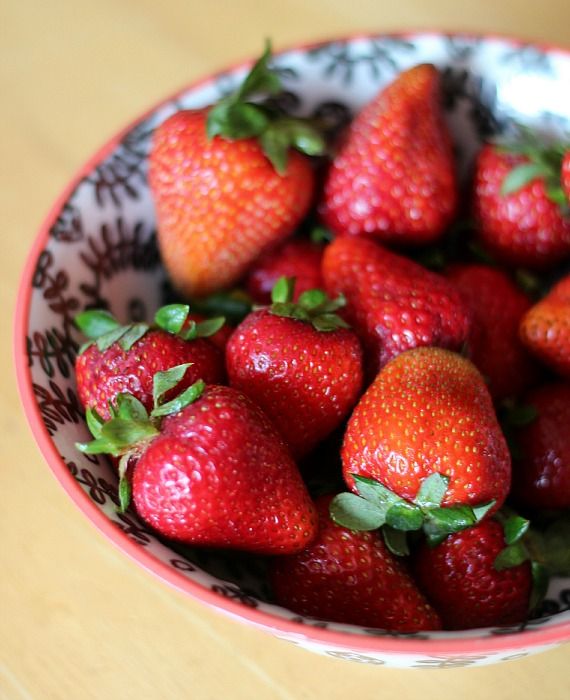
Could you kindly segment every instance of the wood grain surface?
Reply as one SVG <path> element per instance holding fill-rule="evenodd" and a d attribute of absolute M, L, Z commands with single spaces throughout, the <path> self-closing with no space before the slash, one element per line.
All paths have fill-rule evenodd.
<path fill-rule="evenodd" d="M 0 354 L 0 697 L 4 700 L 147 700 L 156 699 L 301 700 L 355 698 L 523 700 L 534 698 L 560 700 L 569 696 L 570 646 L 504 665 L 473 669 L 405 671 L 385 669 L 316 656 L 207 610 L 157 581 L 111 546 L 84 518 L 53 478 L 36 447 L 19 405 L 11 354 L 11 319 L 20 271 L 36 231 L 51 204 L 72 174 L 109 136 L 158 99 L 203 74 L 259 52 L 264 37 L 271 36 L 276 47 L 358 31 L 421 28 L 485 30 L 570 45 L 570 2 L 566 0 L 481 0 L 464 4 L 458 0 L 341 1 L 337 0 L 179 0 L 1 0 L 0 5 L 0 211 L 2 250 L 0 257 L 1 336 Z"/>

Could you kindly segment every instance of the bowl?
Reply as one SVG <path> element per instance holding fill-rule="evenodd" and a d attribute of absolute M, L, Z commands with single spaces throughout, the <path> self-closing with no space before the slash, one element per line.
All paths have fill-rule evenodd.
<path fill-rule="evenodd" d="M 146 161 L 152 129 L 175 110 L 206 105 L 228 92 L 245 73 L 250 63 L 239 65 L 199 81 L 158 104 L 103 146 L 80 170 L 55 203 L 34 242 L 21 278 L 15 322 L 15 361 L 23 405 L 33 433 L 50 468 L 81 511 L 118 548 L 158 578 L 216 610 L 311 651 L 360 663 L 417 668 L 472 666 L 518 658 L 556 646 L 570 638 L 570 579 L 552 581 L 541 616 L 515 626 L 452 632 L 398 634 L 302 617 L 272 603 L 260 562 L 246 556 L 169 545 L 154 534 L 132 511 L 118 513 L 117 476 L 105 458 L 80 454 L 73 445 L 89 437 L 75 389 L 73 363 L 81 339 L 73 323 L 74 314 L 88 306 L 107 306 L 120 320 L 149 318 L 163 302 L 167 287 L 156 244 L 154 211 L 146 179 Z M 285 101 L 292 113 L 321 116 L 340 127 L 401 70 L 421 62 L 434 62 L 442 70 L 446 115 L 455 140 L 460 174 L 466 178 L 472 158 L 482 141 L 496 134 L 512 119 L 549 133 L 570 132 L 570 52 L 558 48 L 534 45 L 504 37 L 424 32 L 350 37 L 286 50 L 274 57 L 286 90 Z"/>

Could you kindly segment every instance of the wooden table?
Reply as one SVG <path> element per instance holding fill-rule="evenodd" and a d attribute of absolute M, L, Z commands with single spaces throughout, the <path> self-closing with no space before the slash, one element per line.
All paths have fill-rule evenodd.
<path fill-rule="evenodd" d="M 45 212 L 74 171 L 112 133 L 160 97 L 204 73 L 259 52 L 263 37 L 271 36 L 276 48 L 296 42 L 357 31 L 423 27 L 504 32 L 569 45 L 570 7 L 568 0 L 545 0 L 538 5 L 530 0 L 483 0 L 467 3 L 438 0 L 399 0 L 398 4 L 366 0 L 342 3 L 337 0 L 183 0 L 49 0 L 4 0 L 0 6 L 2 108 L 0 112 L 0 205 L 4 251 L 0 257 L 0 287 L 2 314 L 0 401 L 1 461 L 0 698 L 7 700 L 230 699 L 331 700 L 347 696 L 365 698 L 492 698 L 496 700 L 567 697 L 570 646 L 506 665 L 440 672 L 387 670 L 316 656 L 210 612 L 149 576 L 104 540 L 70 501 L 44 464 L 21 412 L 12 367 L 10 318 L 23 260 Z"/>

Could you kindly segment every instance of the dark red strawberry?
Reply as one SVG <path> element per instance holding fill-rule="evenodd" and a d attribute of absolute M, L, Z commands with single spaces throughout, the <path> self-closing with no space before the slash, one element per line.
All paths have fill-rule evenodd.
<path fill-rule="evenodd" d="M 183 364 L 189 364 L 189 370 L 185 373 L 183 388 L 202 378 L 206 383 L 221 383 L 225 376 L 223 355 L 205 336 L 217 331 L 223 323 L 223 319 L 188 325 L 181 331 L 188 315 L 188 307 L 181 305 L 170 305 L 159 310 L 156 315 L 157 327 L 151 328 L 146 324 L 140 323 L 123 326 L 107 311 L 87 311 L 77 315 L 76 324 L 92 342 L 77 356 L 75 368 L 77 387 L 79 398 L 84 407 L 95 409 L 104 420 L 110 418 L 110 405 L 120 393 L 130 393 L 140 400 L 147 410 L 151 410 L 153 399 L 153 378 L 156 373 Z"/>
<path fill-rule="evenodd" d="M 512 624 L 524 621 L 528 616 L 531 599 L 532 583 L 531 564 L 527 561 L 508 568 L 496 567 L 497 559 L 506 547 L 503 525 L 492 519 L 488 519 L 475 526 L 450 535 L 440 544 L 434 547 L 424 544 L 416 555 L 413 569 L 418 585 L 442 618 L 444 628 L 453 630 Z"/>
<path fill-rule="evenodd" d="M 348 301 L 343 314 L 359 336 L 363 344 L 369 371 L 372 376 L 391 359 L 406 350 L 420 346 L 438 346 L 454 350 L 460 350 L 467 339 L 470 326 L 471 316 L 457 289 L 447 280 L 404 257 L 391 252 L 374 242 L 363 238 L 344 237 L 335 239 L 326 249 L 323 260 L 323 276 L 327 292 L 332 295 L 342 293 Z"/>
<path fill-rule="evenodd" d="M 562 164 L 561 177 L 561 182 L 564 193 L 566 197 L 567 203 L 570 203 L 570 150 L 567 150 L 563 158 Z"/>
<path fill-rule="evenodd" d="M 92 410 L 87 416 L 95 441 L 77 447 L 86 453 L 110 453 L 120 458 L 122 464 L 120 491 L 122 506 L 126 508 L 129 498 L 125 470 L 131 456 L 137 457 L 132 482 L 132 495 L 138 514 L 163 536 L 189 544 L 240 549 L 264 554 L 293 553 L 302 550 L 316 535 L 317 519 L 314 507 L 299 473 L 281 437 L 264 413 L 246 397 L 230 387 L 207 386 L 200 380 L 168 402 L 167 395 L 180 379 L 182 367 L 155 375 L 154 407 L 149 416 L 140 402 L 128 394 L 118 396 L 111 420 L 105 423 Z"/>
<path fill-rule="evenodd" d="M 254 301 L 259 304 L 271 304 L 271 292 L 276 282 L 282 277 L 295 278 L 295 285 L 294 302 L 303 292 L 322 287 L 321 265 L 323 250 L 323 246 L 304 239 L 293 239 L 270 251 L 259 259 L 249 273 L 246 284 L 247 290 Z"/>
<path fill-rule="evenodd" d="M 446 275 L 457 287 L 474 316 L 468 343 L 470 358 L 484 376 L 492 396 L 496 400 L 518 396 L 536 380 L 536 371 L 531 358 L 519 339 L 519 327 L 521 319 L 531 305 L 531 301 L 521 289 L 501 270 L 481 264 L 452 265 Z"/>
<path fill-rule="evenodd" d="M 329 517 L 330 496 L 322 496 L 316 502 L 319 519 L 319 527 L 316 539 L 299 554 L 275 559 L 271 567 L 270 579 L 277 602 L 297 613 L 325 620 L 402 632 L 441 629 L 440 619 L 415 586 L 403 563 L 390 553 L 378 533 L 352 531 L 335 524 Z"/>
<path fill-rule="evenodd" d="M 523 342 L 535 356 L 563 377 L 570 379 L 570 275 L 567 275 L 555 285 L 545 297 L 528 311 L 522 320 L 520 330 L 520 335 Z"/>
<path fill-rule="evenodd" d="M 419 348 L 401 354 L 385 366 L 357 404 L 347 425 L 342 451 L 343 470 L 346 484 L 359 493 L 362 485 L 355 482 L 355 476 L 366 477 L 381 484 L 398 497 L 411 501 L 418 498 L 424 481 L 434 473 L 448 480 L 447 489 L 436 498 L 419 499 L 423 501 L 437 500 L 436 506 L 477 506 L 488 504 L 483 516 L 498 509 L 505 499 L 510 488 L 511 470 L 510 455 L 496 417 L 492 401 L 482 377 L 472 363 L 458 354 L 437 348 Z M 424 505 L 421 501 L 414 510 L 411 526 L 404 529 L 419 529 L 426 515 Z M 410 510 L 411 506 L 399 506 L 399 510 Z"/>
<path fill-rule="evenodd" d="M 238 89 L 210 109 L 183 110 L 166 119 L 155 131 L 149 161 L 149 181 L 156 209 L 158 226 L 157 235 L 163 261 L 173 283 L 182 294 L 199 297 L 233 285 L 265 250 L 290 236 L 307 212 L 312 201 L 315 184 L 313 168 L 308 155 L 321 154 L 324 148 L 323 138 L 306 122 L 287 116 L 249 99 L 274 94 L 281 89 L 277 74 L 268 67 L 270 53 L 268 48 Z"/>
<path fill-rule="evenodd" d="M 325 185 L 321 212 L 325 224 L 337 234 L 370 234 L 387 243 L 431 243 L 440 236 L 454 217 L 457 203 L 457 191 L 451 141 L 442 113 L 440 75 L 433 65 L 418 65 L 402 73 L 359 113 L 346 132 L 331 166 Z"/>
<path fill-rule="evenodd" d="M 332 301 L 321 291 L 313 290 L 302 294 L 296 303 L 292 303 L 293 281 L 282 278 L 274 288 L 272 307 L 251 313 L 235 330 L 227 346 L 226 361 L 230 384 L 252 398 L 274 422 L 297 458 L 305 455 L 337 427 L 356 402 L 362 387 L 362 355 L 358 338 L 335 313 L 345 303 L 340 299 Z"/>
<path fill-rule="evenodd" d="M 496 257 L 508 265 L 541 269 L 555 265 L 570 254 L 570 218 L 560 209 L 564 196 L 560 187 L 560 156 L 556 156 L 556 164 L 553 170 L 539 152 L 539 161 L 533 148 L 513 147 L 511 152 L 507 146 L 487 145 L 481 151 L 476 162 L 474 179 L 473 210 L 480 239 L 486 248 Z"/>
<path fill-rule="evenodd" d="M 528 393 L 524 400 L 524 404 L 533 408 L 535 418 L 514 433 L 516 449 L 513 464 L 513 494 L 518 504 L 530 509 L 545 509 L 550 510 L 570 508 L 570 384 L 562 383 L 545 385 Z"/>

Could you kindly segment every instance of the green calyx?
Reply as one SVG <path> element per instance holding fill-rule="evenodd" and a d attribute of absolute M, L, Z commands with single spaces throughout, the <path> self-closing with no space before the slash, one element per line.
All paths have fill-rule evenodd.
<path fill-rule="evenodd" d="M 415 531 L 423 531 L 430 545 L 435 546 L 444 540 L 448 535 L 472 526 L 481 521 L 496 502 L 492 501 L 473 507 L 464 505 L 448 506 L 441 505 L 449 484 L 449 478 L 439 473 L 434 473 L 422 481 L 414 501 L 409 501 L 400 497 L 376 480 L 353 474 L 358 494 L 348 492 L 339 494 L 330 502 L 330 517 L 338 524 L 356 531 L 375 530 L 381 528 L 387 546 L 394 553 L 401 556 L 409 553 L 405 533 Z"/>
<path fill-rule="evenodd" d="M 569 143 L 548 143 L 529 129 L 519 125 L 518 130 L 521 136 L 515 141 L 499 141 L 497 144 L 501 152 L 524 156 L 527 161 L 512 168 L 503 180 L 501 188 L 501 195 L 507 196 L 516 192 L 535 179 L 543 180 L 547 194 L 550 200 L 559 206 L 563 214 L 568 214 L 568 201 L 561 183 L 561 176 L 562 162 L 565 154 L 570 147 Z"/>
<path fill-rule="evenodd" d="M 505 547 L 495 559 L 494 567 L 499 571 L 518 566 L 525 562 L 530 562 L 533 584 L 529 605 L 529 612 L 535 612 L 545 596 L 550 578 L 554 576 L 570 576 L 570 549 L 568 545 L 570 538 L 570 516 L 561 516 L 542 529 L 534 525 L 508 508 L 504 508 L 494 516 L 501 522 L 504 531 Z"/>
<path fill-rule="evenodd" d="M 274 96 L 282 90 L 281 82 L 276 72 L 269 67 L 271 56 L 271 43 L 267 41 L 265 51 L 237 90 L 221 100 L 211 108 L 208 114 L 206 128 L 209 139 L 219 136 L 229 140 L 245 139 L 254 137 L 258 138 L 264 152 L 278 173 L 282 175 L 286 169 L 289 148 L 293 148 L 309 156 L 323 155 L 326 148 L 325 140 L 319 131 L 307 120 L 290 117 L 265 104 L 250 100 Z"/>
<path fill-rule="evenodd" d="M 349 326 L 336 312 L 347 304 L 342 294 L 334 299 L 330 299 L 323 290 L 317 289 L 309 290 L 301 294 L 296 302 L 292 301 L 294 294 L 295 278 L 281 277 L 274 285 L 271 296 L 272 303 L 269 309 L 270 313 L 279 316 L 291 318 L 309 323 L 317 330 L 323 332 L 328 332 L 343 328 L 349 328 Z"/>
<path fill-rule="evenodd" d="M 153 327 L 161 329 L 186 340 L 193 340 L 200 337 L 209 337 L 218 331 L 225 323 L 225 317 L 211 318 L 199 323 L 187 320 L 190 312 L 190 307 L 183 304 L 171 304 L 160 308 L 155 315 L 154 326 L 144 323 L 134 323 L 123 325 L 109 312 L 105 310 L 88 310 L 78 313 L 74 319 L 76 325 L 89 340 L 79 350 L 80 354 L 94 343 L 102 353 L 117 342 L 123 350 L 127 351 Z"/>
<path fill-rule="evenodd" d="M 149 444 L 160 432 L 160 422 L 163 417 L 178 412 L 198 399 L 204 391 L 205 383 L 200 379 L 170 400 L 166 402 L 166 395 L 179 384 L 191 363 L 186 363 L 155 374 L 153 380 L 153 408 L 150 413 L 138 399 L 129 393 L 118 394 L 114 402 L 109 404 L 110 419 L 104 420 L 94 408 L 88 408 L 86 412 L 87 425 L 94 439 L 86 443 L 76 443 L 76 448 L 84 454 L 109 454 L 119 459 L 119 496 L 121 513 L 128 507 L 130 499 L 130 489 L 126 479 L 126 472 L 130 459 L 140 456 Z"/>

